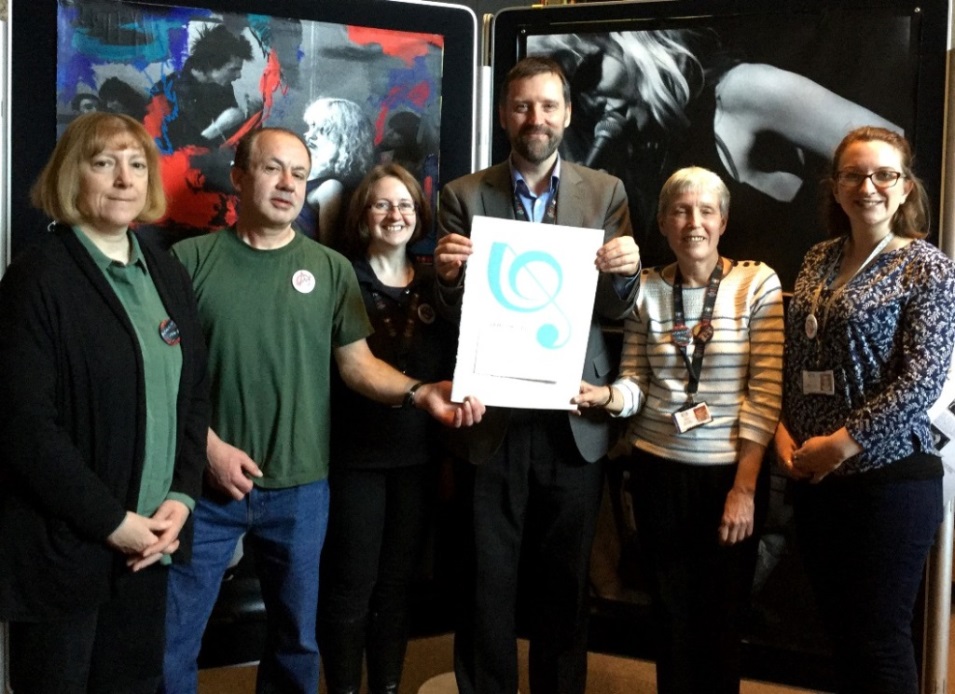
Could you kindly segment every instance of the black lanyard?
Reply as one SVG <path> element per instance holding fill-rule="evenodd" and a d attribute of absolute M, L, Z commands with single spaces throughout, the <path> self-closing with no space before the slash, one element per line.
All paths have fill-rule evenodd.
<path fill-rule="evenodd" d="M 555 187 L 546 208 L 542 219 L 542 223 L 549 224 L 556 224 L 557 208 L 557 196 L 559 184 Z M 519 221 L 529 221 L 526 211 L 515 186 L 513 193 L 513 199 L 515 219 Z"/>
<path fill-rule="evenodd" d="M 714 331 L 711 322 L 718 290 L 723 274 L 723 260 L 719 258 L 711 274 L 706 290 L 701 317 L 691 334 L 685 323 L 682 288 L 682 277 L 678 266 L 676 266 L 673 284 L 673 304 L 674 326 L 670 339 L 680 351 L 689 373 L 689 381 L 686 388 L 689 403 L 691 403 L 698 389 L 706 344 L 712 339 Z M 692 362 L 688 355 L 687 347 L 692 340 L 694 347 Z"/>

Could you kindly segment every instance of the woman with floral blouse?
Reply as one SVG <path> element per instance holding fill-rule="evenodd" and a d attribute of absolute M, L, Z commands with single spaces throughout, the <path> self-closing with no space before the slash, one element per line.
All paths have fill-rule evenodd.
<path fill-rule="evenodd" d="M 911 629 L 913 609 L 925 561 L 942 517 L 942 465 L 934 447 L 927 411 L 939 396 L 950 363 L 955 330 L 955 264 L 924 239 L 928 232 L 928 203 L 924 188 L 911 170 L 912 154 L 908 142 L 893 131 L 865 126 L 849 133 L 835 151 L 826 201 L 831 239 L 814 246 L 804 258 L 787 318 L 783 416 L 775 437 L 780 462 L 795 481 L 795 516 L 799 542 L 821 614 L 834 645 L 838 692 L 915 694 L 918 682 Z"/>

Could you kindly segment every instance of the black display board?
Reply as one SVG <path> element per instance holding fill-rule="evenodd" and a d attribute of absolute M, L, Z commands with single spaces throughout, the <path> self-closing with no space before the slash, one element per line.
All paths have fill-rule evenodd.
<path fill-rule="evenodd" d="M 729 186 L 732 196 L 727 230 L 719 245 L 724 256 L 764 261 L 777 270 L 785 291 L 791 291 L 806 250 L 827 236 L 819 214 L 820 196 L 830 194 L 827 166 L 833 149 L 850 128 L 873 123 L 903 131 L 915 147 L 915 170 L 924 181 L 935 210 L 941 208 L 941 187 L 948 4 L 937 0 L 921 3 L 888 0 L 858 1 L 677 0 L 672 2 L 623 2 L 516 8 L 500 11 L 493 20 L 491 54 L 495 105 L 506 73 L 517 60 L 532 53 L 552 56 L 562 64 L 572 84 L 572 119 L 560 150 L 563 157 L 617 174 L 627 186 L 636 237 L 646 266 L 664 264 L 674 259 L 656 225 L 657 194 L 664 181 L 675 169 L 693 164 L 715 170 Z M 797 550 L 786 480 L 768 459 L 763 469 L 768 489 L 750 612 L 744 631 L 744 676 L 817 689 L 833 689 L 828 645 Z M 590 634 L 590 649 L 652 658 L 648 627 L 649 605 L 634 526 L 627 463 L 608 464 L 609 503 L 605 503 L 590 567 L 594 606 Z M 494 128 L 491 160 L 506 158 L 510 146 L 500 128 Z M 938 241 L 937 214 L 929 238 Z"/>

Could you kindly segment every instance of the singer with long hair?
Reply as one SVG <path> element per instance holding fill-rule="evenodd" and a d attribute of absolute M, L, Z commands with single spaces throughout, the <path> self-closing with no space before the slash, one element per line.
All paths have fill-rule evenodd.
<path fill-rule="evenodd" d="M 744 231 L 727 238 L 727 253 L 757 257 L 774 263 L 786 287 L 792 285 L 798 266 L 787 267 L 783 261 L 803 255 L 805 239 L 778 227 L 776 235 L 762 234 L 766 219 L 791 221 L 793 208 L 815 210 L 815 181 L 845 131 L 867 123 L 899 131 L 896 125 L 804 76 L 766 64 L 742 61 L 724 49 L 715 33 L 684 30 L 655 30 L 539 36 L 528 42 L 529 53 L 552 55 L 563 67 L 572 85 L 574 120 L 565 137 L 561 155 L 620 177 L 628 190 L 632 219 L 646 264 L 665 263 L 668 253 L 663 237 L 655 232 L 656 195 L 666 177 L 681 166 L 698 165 L 714 171 L 725 181 L 734 199 L 734 228 Z"/>

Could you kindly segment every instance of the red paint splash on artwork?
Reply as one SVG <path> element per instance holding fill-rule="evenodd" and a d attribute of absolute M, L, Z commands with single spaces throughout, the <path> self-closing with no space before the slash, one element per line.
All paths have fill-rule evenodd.
<path fill-rule="evenodd" d="M 227 140 L 220 147 L 220 149 L 235 149 L 239 141 L 244 135 L 254 129 L 261 127 L 264 118 L 263 111 L 257 111 L 251 115 L 243 125 Z"/>
<path fill-rule="evenodd" d="M 383 139 L 387 122 L 393 110 L 403 105 L 410 104 L 422 109 L 430 97 L 431 93 L 431 85 L 426 81 L 422 81 L 410 86 L 393 86 L 382 101 L 375 123 L 375 129 L 374 142 L 377 146 Z"/>
<path fill-rule="evenodd" d="M 427 55 L 429 44 L 443 49 L 444 36 L 436 34 L 400 32 L 367 27 L 349 26 L 348 31 L 349 40 L 360 45 L 380 45 L 384 54 L 397 58 L 410 65 L 416 57 Z"/>
<path fill-rule="evenodd" d="M 162 135 L 162 125 L 171 112 L 171 108 L 164 94 L 157 94 L 152 96 L 147 105 L 147 111 L 144 119 L 143 124 L 148 133 L 154 138 L 160 138 Z"/>
<path fill-rule="evenodd" d="M 263 114 L 262 119 L 267 121 L 274 103 L 274 97 L 275 93 L 281 91 L 282 95 L 287 95 L 289 88 L 287 84 L 283 84 L 282 75 L 282 67 L 275 49 L 271 49 L 269 54 L 266 65 L 260 78 L 259 86 L 263 99 Z"/>
<path fill-rule="evenodd" d="M 205 189 L 205 177 L 202 171 L 192 166 L 191 157 L 208 152 L 205 148 L 189 146 L 162 157 L 162 178 L 168 204 L 168 212 L 162 222 L 168 224 L 177 224 L 192 228 L 213 230 L 233 225 L 237 217 L 235 196 Z"/>

